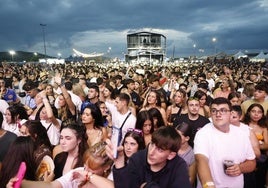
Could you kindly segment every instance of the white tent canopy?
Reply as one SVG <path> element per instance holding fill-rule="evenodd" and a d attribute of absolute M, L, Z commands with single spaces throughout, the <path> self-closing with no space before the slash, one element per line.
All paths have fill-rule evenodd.
<path fill-rule="evenodd" d="M 240 51 L 239 52 L 233 55 L 235 59 L 244 58 L 248 57 L 248 56 Z"/>
<path fill-rule="evenodd" d="M 265 55 L 262 50 L 258 55 L 250 59 L 250 61 L 255 62 L 266 62 L 264 61 L 268 59 L 268 54 Z"/>

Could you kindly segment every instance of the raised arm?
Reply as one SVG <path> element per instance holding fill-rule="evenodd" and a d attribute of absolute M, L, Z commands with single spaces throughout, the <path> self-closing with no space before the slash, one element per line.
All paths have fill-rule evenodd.
<path fill-rule="evenodd" d="M 55 117 L 53 113 L 52 107 L 51 106 L 47 98 L 45 91 L 42 91 L 41 94 L 42 100 L 43 98 L 43 103 L 47 113 L 47 117 L 51 120 L 52 124 L 58 128 L 59 129 L 60 129 L 60 125 L 56 118 Z"/>
<path fill-rule="evenodd" d="M 69 109 L 73 116 L 74 115 L 76 114 L 76 109 L 75 105 L 71 99 L 71 97 L 64 85 L 64 83 L 62 83 L 62 80 L 60 76 L 58 75 L 54 77 L 55 83 L 61 88 L 62 94 L 64 98 L 65 99 Z"/>
<path fill-rule="evenodd" d="M 74 115 L 76 114 L 76 109 L 75 105 L 71 99 L 71 97 L 69 93 L 68 94 L 67 90 L 63 84 L 61 84 L 61 87 L 62 93 L 65 99 L 69 109 L 73 116 Z"/>

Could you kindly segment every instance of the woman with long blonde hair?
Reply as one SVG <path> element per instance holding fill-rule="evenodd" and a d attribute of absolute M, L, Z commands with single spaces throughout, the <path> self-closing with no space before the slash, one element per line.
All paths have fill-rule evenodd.
<path fill-rule="evenodd" d="M 166 112 L 167 118 L 167 122 L 169 126 L 172 126 L 173 124 L 173 122 L 176 116 L 178 115 L 187 113 L 188 109 L 187 111 L 186 101 L 187 95 L 184 89 L 179 89 L 175 91 L 174 94 L 173 93 L 171 97 L 172 104 L 168 106 Z"/>
<path fill-rule="evenodd" d="M 163 118 L 165 125 L 167 125 L 167 118 L 165 109 L 162 107 L 161 106 L 161 100 L 160 95 L 157 91 L 151 90 L 153 91 L 149 91 L 144 101 L 142 109 L 139 111 L 148 110 L 152 108 L 157 108 L 160 112 Z"/>

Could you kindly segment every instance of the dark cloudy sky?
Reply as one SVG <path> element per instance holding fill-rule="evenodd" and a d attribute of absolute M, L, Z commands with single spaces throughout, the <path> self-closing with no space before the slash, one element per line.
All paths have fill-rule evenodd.
<path fill-rule="evenodd" d="M 175 49 L 175 57 L 182 56 L 187 56 L 191 54 L 210 54 L 214 52 L 216 47 L 217 51 L 235 52 L 239 50 L 251 52 L 263 50 L 268 52 L 268 0 L 226 0 L 222 1 L 216 0 L 0 0 L 0 21 L 1 25 L 0 34 L 0 51 L 17 50 L 36 52 L 44 53 L 43 39 L 41 23 L 46 24 L 45 31 L 47 50 L 47 55 L 56 56 L 60 52 L 64 58 L 73 54 L 72 49 L 74 48 L 85 53 L 96 52 L 101 52 L 106 53 L 110 46 L 111 48 L 110 53 L 105 55 L 121 57 L 126 50 L 126 37 L 127 33 L 143 29 L 163 34 L 167 37 L 167 53 L 170 57 Z M 212 37 L 216 37 L 216 42 L 212 42 Z"/>

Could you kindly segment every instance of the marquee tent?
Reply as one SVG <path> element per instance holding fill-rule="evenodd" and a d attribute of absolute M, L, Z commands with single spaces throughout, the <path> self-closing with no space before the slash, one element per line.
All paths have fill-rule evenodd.
<path fill-rule="evenodd" d="M 265 55 L 262 50 L 258 55 L 250 59 L 251 62 L 266 62 L 264 61 L 268 60 L 268 54 Z"/>
<path fill-rule="evenodd" d="M 233 55 L 233 56 L 235 59 L 244 58 L 248 57 L 248 56 L 240 51 L 239 52 Z"/>

